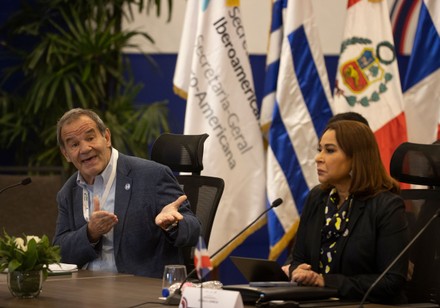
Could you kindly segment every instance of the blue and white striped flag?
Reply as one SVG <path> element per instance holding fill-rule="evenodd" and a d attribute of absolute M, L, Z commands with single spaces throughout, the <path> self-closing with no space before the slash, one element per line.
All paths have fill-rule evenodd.
<path fill-rule="evenodd" d="M 289 0 L 285 10 L 283 30 L 279 30 L 281 25 L 272 28 L 274 35 L 278 35 L 278 31 L 282 31 L 282 46 L 280 51 L 279 70 L 276 83 L 275 100 L 272 108 L 270 125 L 261 121 L 262 126 L 270 127 L 268 132 L 269 144 L 267 155 L 267 186 L 268 200 L 272 201 L 280 197 L 284 200 L 283 206 L 277 208 L 269 212 L 268 219 L 269 237 L 271 248 L 269 259 L 276 259 L 296 233 L 300 213 L 310 188 L 318 184 L 314 159 L 319 137 L 332 114 L 330 106 L 331 93 L 326 69 L 315 22 L 311 2 L 300 0 Z M 274 10 L 283 7 L 283 3 L 274 3 Z M 262 110 L 265 110 L 267 101 L 263 101 Z M 266 85 L 272 83 L 273 88 L 273 81 L 267 80 Z M 270 66 L 270 61 L 268 67 L 270 78 Z M 267 95 L 274 95 L 268 92 Z"/>
<path fill-rule="evenodd" d="M 266 138 L 272 121 L 272 115 L 274 110 L 274 106 L 276 98 L 276 91 L 279 69 L 284 27 L 283 22 L 286 7 L 288 0 L 273 0 L 272 5 L 272 16 L 270 28 L 269 45 L 266 60 L 266 71 L 263 97 L 260 114 L 260 123 Z"/>
<path fill-rule="evenodd" d="M 406 117 L 408 132 L 408 141 L 419 143 L 431 143 L 440 138 L 440 60 L 440 1 L 436 0 L 424 0 L 421 6 L 419 20 L 413 47 L 403 88 L 404 94 L 404 109 Z"/>

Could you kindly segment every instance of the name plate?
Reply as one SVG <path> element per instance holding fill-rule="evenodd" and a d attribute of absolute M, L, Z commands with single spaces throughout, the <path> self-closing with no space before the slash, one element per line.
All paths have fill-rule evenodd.
<path fill-rule="evenodd" d="M 241 295 L 238 291 L 231 291 L 219 289 L 200 288 L 190 287 L 185 287 L 179 304 L 179 308 L 195 307 L 214 308 L 223 308 L 227 307 L 234 308 L 243 308 L 243 303 Z"/>

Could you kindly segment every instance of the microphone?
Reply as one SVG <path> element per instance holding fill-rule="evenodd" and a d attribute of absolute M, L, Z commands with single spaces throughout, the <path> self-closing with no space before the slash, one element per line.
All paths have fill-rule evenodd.
<path fill-rule="evenodd" d="M 11 188 L 12 188 L 22 185 L 26 185 L 30 183 L 31 183 L 31 179 L 32 178 L 28 177 L 19 182 L 8 186 L 3 188 L 3 189 L 0 190 L 0 193 L 2 193 L 7 190 Z"/>
<path fill-rule="evenodd" d="M 264 211 L 254 220 L 244 228 L 237 234 L 231 239 L 222 246 L 214 253 L 210 257 L 211 259 L 219 253 L 254 224 L 264 215 L 269 211 L 274 208 L 282 204 L 283 200 L 279 198 L 272 202 L 271 206 Z M 166 305 L 177 305 L 180 303 L 181 295 L 182 291 L 181 290 L 184 284 L 189 278 L 189 277 L 195 273 L 196 269 L 195 267 L 185 278 L 183 282 L 182 282 L 177 290 L 172 294 L 167 297 L 163 304 Z"/>
<path fill-rule="evenodd" d="M 430 219 L 423 227 L 414 237 L 395 258 L 390 264 L 382 273 L 373 283 L 369 288 L 362 299 L 360 303 L 359 308 L 363 308 L 363 304 L 364 304 L 368 296 L 377 284 L 384 276 L 404 254 L 412 245 L 419 237 L 428 227 L 440 214 L 440 210 L 439 208 Z"/>

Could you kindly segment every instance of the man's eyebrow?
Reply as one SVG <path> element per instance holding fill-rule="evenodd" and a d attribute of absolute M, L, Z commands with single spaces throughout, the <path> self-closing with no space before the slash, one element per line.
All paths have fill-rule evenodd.
<path fill-rule="evenodd" d="M 94 128 L 92 128 L 84 132 L 85 135 L 89 135 L 95 133 L 95 132 Z M 72 137 L 68 137 L 67 139 L 66 137 L 65 143 L 67 143 L 71 141 L 71 140 L 75 138 Z"/>
<path fill-rule="evenodd" d="M 88 130 L 83 134 L 90 134 L 95 133 L 95 129 L 93 128 L 92 128 Z"/>

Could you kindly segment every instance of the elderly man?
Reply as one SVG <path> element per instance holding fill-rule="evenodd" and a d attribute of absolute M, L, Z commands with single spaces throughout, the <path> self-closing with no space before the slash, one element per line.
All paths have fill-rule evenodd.
<path fill-rule="evenodd" d="M 57 195 L 58 215 L 54 244 L 61 246 L 62 262 L 77 264 L 80 267 L 92 270 L 118 272 L 154 277 L 161 277 L 165 264 L 183 263 L 183 257 L 179 247 L 195 245 L 200 233 L 200 223 L 190 209 L 188 201 L 171 171 L 168 167 L 143 159 L 125 155 L 112 148 L 110 131 L 94 111 L 77 108 L 66 112 L 57 123 L 57 136 L 60 149 L 65 158 L 79 170 L 69 178 Z"/>

